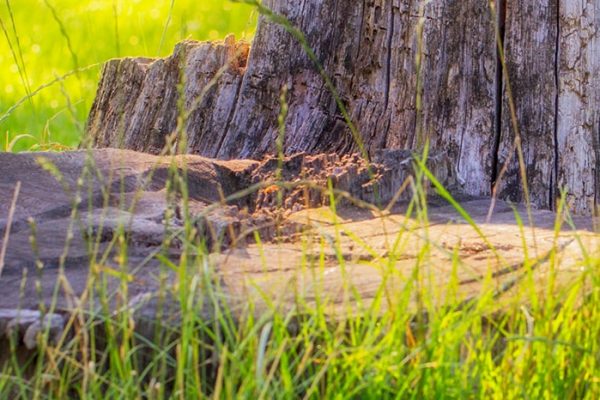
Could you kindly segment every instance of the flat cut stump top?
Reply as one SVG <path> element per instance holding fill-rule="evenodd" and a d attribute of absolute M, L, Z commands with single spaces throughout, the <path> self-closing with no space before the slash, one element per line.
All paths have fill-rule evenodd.
<path fill-rule="evenodd" d="M 401 293 L 408 286 L 419 283 L 435 305 L 443 306 L 447 296 L 456 296 L 453 300 L 469 300 L 485 294 L 496 296 L 499 309 L 515 302 L 526 302 L 530 295 L 531 281 L 538 296 L 546 293 L 550 277 L 554 280 L 555 296 L 585 275 L 587 257 L 598 252 L 600 239 L 592 230 L 592 220 L 576 219 L 578 230 L 568 228 L 564 222 L 561 230 L 555 230 L 556 215 L 549 211 L 531 210 L 535 228 L 517 223 L 515 215 L 527 221 L 526 207 L 513 207 L 504 202 L 498 202 L 490 222 L 485 222 L 491 199 L 476 199 L 460 204 L 476 223 L 477 229 L 465 221 L 452 206 L 430 207 L 427 221 L 407 217 L 402 212 L 379 217 L 363 210 L 350 209 L 338 210 L 337 216 L 328 208 L 304 210 L 291 216 L 291 220 L 312 227 L 301 240 L 295 243 L 252 245 L 242 249 L 231 249 L 211 257 L 223 275 L 226 288 L 243 298 L 251 291 L 259 298 L 277 299 L 278 303 L 315 307 L 317 300 L 333 310 L 347 309 L 349 303 L 367 308 L 376 297 L 384 300 L 380 308 L 385 309 L 402 298 Z"/>

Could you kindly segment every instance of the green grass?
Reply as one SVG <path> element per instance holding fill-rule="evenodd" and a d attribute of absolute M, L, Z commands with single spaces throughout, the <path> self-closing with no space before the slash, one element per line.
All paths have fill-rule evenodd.
<path fill-rule="evenodd" d="M 87 114 L 93 101 L 102 63 L 111 58 L 127 56 L 166 56 L 171 52 L 175 43 L 184 39 L 215 40 L 225 37 L 229 33 L 235 33 L 238 38 L 251 38 L 256 25 L 256 14 L 250 6 L 225 0 L 160 0 L 2 0 L 0 4 L 0 14 L 6 33 L 0 29 L 0 149 L 17 151 L 29 149 L 36 144 L 46 147 L 54 143 L 60 146 L 73 147 L 78 145 Z M 1 120 L 7 110 L 38 87 L 79 68 L 88 68 L 83 72 L 71 75 L 37 94 L 18 108 L 5 120 Z M 13 145 L 9 145 L 16 137 L 22 137 Z"/>
<path fill-rule="evenodd" d="M 120 271 L 99 268 L 106 254 L 96 254 L 90 265 L 89 289 L 98 295 L 96 304 L 87 299 L 74 313 L 71 322 L 75 334 L 52 346 L 40 337 L 41 354 L 28 366 L 32 376 L 26 377 L 25 365 L 13 361 L 0 370 L 0 393 L 21 398 L 217 398 L 293 399 L 392 398 L 597 399 L 600 395 L 600 259 L 596 248 L 580 263 L 581 276 L 556 297 L 549 286 L 532 288 L 527 278 L 523 282 L 523 297 L 499 312 L 490 288 L 469 303 L 449 295 L 441 305 L 436 300 L 440 294 L 422 283 L 421 267 L 427 264 L 433 243 L 426 242 L 415 261 L 413 274 L 405 289 L 392 295 L 394 307 L 376 313 L 379 302 L 360 315 L 342 313 L 332 320 L 326 313 L 324 305 L 306 308 L 304 299 L 298 297 L 297 304 L 302 313 L 273 311 L 262 319 L 254 319 L 250 312 L 234 323 L 233 312 L 221 301 L 223 294 L 201 238 L 196 233 L 191 218 L 184 218 L 186 225 L 178 234 L 185 251 L 178 261 L 156 256 L 176 278 L 172 285 L 165 282 L 160 293 L 171 295 L 180 312 L 179 322 L 156 326 L 157 336 L 151 342 L 135 333 L 131 308 L 124 307 L 116 314 L 109 312 L 105 275 L 121 276 L 120 302 L 128 302 L 127 257 L 118 257 Z M 190 35 L 200 39 L 246 28 L 250 9 L 241 5 L 231 5 L 239 14 L 225 25 L 212 25 L 224 2 L 176 1 L 161 51 L 160 46 L 169 11 L 169 2 L 162 3 L 155 24 L 133 12 L 134 2 L 119 4 L 122 8 L 115 19 L 111 2 L 99 2 L 98 15 L 81 12 L 93 3 L 53 2 L 60 24 L 43 1 L 33 3 L 40 8 L 49 39 L 42 32 L 27 39 L 36 19 L 23 2 L 12 4 L 26 68 L 20 70 L 32 89 L 75 67 L 101 62 L 112 56 L 167 54 L 175 41 Z M 35 138 L 19 143 L 13 150 L 28 148 L 34 143 L 59 142 L 70 147 L 75 144 L 95 87 L 98 71 L 97 66 L 79 77 L 73 76 L 33 98 L 33 104 L 25 103 L 1 127 L 12 135 L 30 133 Z M 416 193 L 409 207 L 409 215 L 426 226 L 428 220 L 427 195 L 422 183 L 428 177 L 439 194 L 478 230 L 468 215 L 421 163 L 412 186 Z M 14 91 L 0 98 L 8 106 L 27 93 L 18 72 L 8 66 L 1 76 L 8 76 Z M 173 168 L 169 186 L 171 198 L 182 198 L 185 210 L 186 179 Z M 375 260 L 373 266 L 394 275 L 394 264 L 403 254 L 392 252 Z M 124 227 L 113 239 L 113 248 L 123 256 L 128 251 Z M 324 257 L 313 257 L 307 266 L 320 272 Z M 137 2 L 144 15 L 153 15 L 150 1 Z M 184 5 L 208 4 L 208 11 L 195 13 Z M 344 259 L 335 240 L 330 246 L 343 266 Z M 34 56 L 34 43 L 45 43 L 39 47 L 49 58 Z M 215 308 L 208 319 L 202 311 L 207 304 Z M 391 243 L 400 243 L 407 232 L 402 230 Z M 2 51 L 2 68 L 10 56 L 10 50 Z M 285 112 L 286 92 L 282 93 L 282 117 Z M 448 292 L 455 290 L 456 281 L 450 278 Z M 12 30 L 4 7 L 3 22 Z M 87 191 L 85 176 L 78 190 Z M 73 220 L 86 217 L 73 210 Z M 420 299 L 417 313 L 411 299 Z M 460 259 L 453 257 L 454 268 L 459 268 Z M 334 212 L 336 193 L 330 192 Z M 302 33 L 292 31 L 302 43 Z M 120 29 L 116 42 L 115 21 Z M 190 24 L 198 14 L 198 25 Z M 51 133 L 42 140 L 41 132 Z M 339 236 L 343 227 L 336 225 Z"/>

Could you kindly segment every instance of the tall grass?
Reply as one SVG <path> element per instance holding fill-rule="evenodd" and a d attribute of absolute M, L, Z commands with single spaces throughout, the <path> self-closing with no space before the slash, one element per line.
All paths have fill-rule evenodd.
<path fill-rule="evenodd" d="M 591 249 L 579 266 L 582 274 L 561 292 L 555 292 L 553 278 L 560 266 L 553 251 L 549 257 L 551 277 L 542 289 L 528 278 L 535 266 L 535 258 L 526 254 L 521 297 L 498 310 L 496 285 L 482 285 L 482 293 L 468 302 L 458 294 L 458 272 L 462 265 L 457 248 L 452 254 L 452 271 L 446 287 L 432 288 L 428 277 L 434 243 L 424 230 L 421 247 L 409 276 L 402 276 L 395 267 L 414 227 L 427 227 L 429 220 L 427 181 L 487 241 L 486 235 L 426 168 L 427 142 L 417 163 L 415 177 L 407 183 L 414 195 L 405 214 L 415 222 L 390 238 L 389 250 L 368 263 L 382 272 L 383 282 L 369 305 L 352 290 L 351 275 L 341 250 L 341 236 L 350 237 L 358 247 L 366 245 L 344 228 L 336 214 L 338 199 L 349 194 L 337 192 L 330 186 L 321 189 L 329 194 L 334 236 L 329 241 L 316 230 L 304 232 L 299 242 L 318 256 L 306 258 L 296 267 L 312 271 L 318 281 L 324 273 L 325 255 L 333 253 L 344 274 L 344 303 L 333 318 L 326 298 L 310 300 L 298 295 L 290 309 L 282 309 L 269 296 L 250 298 L 243 310 L 230 307 L 203 237 L 199 235 L 187 206 L 188 193 L 185 164 L 177 168 L 175 146 L 166 146 L 163 156 L 172 161 L 166 192 L 173 205 L 167 213 L 174 213 L 175 199 L 181 199 L 184 227 L 178 230 L 167 225 L 165 243 L 150 256 L 161 262 L 156 317 L 142 336 L 139 319 L 128 292 L 129 279 L 139 266 L 129 263 L 126 223 L 116 231 L 109 248 L 117 254 L 117 267 L 106 267 L 109 252 L 98 252 L 100 232 L 87 234 L 91 257 L 89 283 L 69 321 L 70 334 L 51 345 L 43 335 L 39 339 L 40 353 L 26 366 L 14 359 L 0 373 L 0 394 L 20 398 L 273 398 L 374 398 L 599 398 L 600 394 L 600 259 L 597 249 Z M 70 188 L 75 207 L 97 173 L 90 157 L 76 188 Z M 402 290 L 387 294 L 384 283 L 389 279 L 403 279 L 406 283 Z M 178 260 L 168 256 L 167 250 L 172 240 L 180 240 L 183 250 Z M 111 277 L 119 280 L 119 297 L 112 298 L 106 284 Z M 554 233 L 556 238 L 568 211 L 561 204 Z M 111 20 L 119 37 L 128 37 L 120 18 Z M 81 224 L 87 216 L 73 207 L 72 224 Z M 174 137 L 185 144 L 184 123 L 179 123 Z M 288 102 L 282 90 L 280 119 L 284 121 Z M 62 175 L 47 162 L 42 165 L 60 181 Z M 257 313 L 255 300 L 268 305 L 264 313 Z M 223 202 L 259 189 L 260 185 L 234 195 Z M 285 131 L 280 120 L 279 157 Z M 258 249 L 264 249 L 260 236 L 255 234 Z M 525 231 L 518 217 L 515 230 Z M 123 42 L 115 51 L 128 52 Z M 167 273 L 174 277 L 172 283 L 166 279 Z M 178 18 L 167 17 L 173 24 Z"/>

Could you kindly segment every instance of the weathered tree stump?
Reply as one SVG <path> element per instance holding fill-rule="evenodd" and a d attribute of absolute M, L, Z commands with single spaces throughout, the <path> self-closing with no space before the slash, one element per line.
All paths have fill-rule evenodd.
<path fill-rule="evenodd" d="M 426 137 L 434 149 L 447 151 L 457 168 L 465 193 L 486 196 L 508 160 L 499 193 L 505 198 L 522 201 L 524 191 L 514 147 L 516 136 L 511 120 L 512 108 L 507 100 L 511 84 L 531 201 L 538 206 L 553 208 L 560 190 L 566 187 L 569 204 L 574 211 L 591 215 L 599 201 L 600 187 L 600 80 L 599 0 L 535 0 L 517 1 L 432 0 L 421 10 L 420 1 L 380 0 L 366 2 L 323 0 L 270 0 L 264 4 L 288 18 L 306 37 L 327 75 L 331 77 L 370 154 L 382 148 L 418 150 Z M 229 38 L 223 43 L 181 43 L 167 60 L 127 59 L 110 61 L 106 66 L 88 124 L 88 132 L 95 146 L 121 147 L 155 153 L 165 145 L 165 137 L 176 129 L 179 93 L 184 96 L 183 108 L 189 115 L 186 126 L 188 152 L 218 158 L 258 158 L 274 152 L 281 87 L 290 86 L 285 152 L 352 152 L 358 149 L 333 97 L 318 70 L 299 43 L 285 29 L 262 17 L 248 56 L 248 46 Z M 496 30 L 504 45 L 506 72 L 497 50 Z M 421 63 L 415 63 L 422 49 Z M 418 92 L 423 106 L 417 106 Z"/>

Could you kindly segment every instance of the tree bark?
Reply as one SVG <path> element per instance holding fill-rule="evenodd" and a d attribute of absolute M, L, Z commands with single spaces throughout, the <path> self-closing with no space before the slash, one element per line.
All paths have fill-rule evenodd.
<path fill-rule="evenodd" d="M 304 34 L 324 71 L 331 79 L 368 152 L 373 155 L 380 149 L 420 149 L 427 138 L 434 152 L 445 152 L 455 165 L 464 193 L 487 196 L 507 160 L 507 168 L 499 187 L 501 197 L 523 201 L 524 187 L 514 146 L 516 134 L 513 128 L 508 87 L 512 89 L 530 197 L 534 205 L 552 209 L 559 191 L 565 187 L 573 211 L 591 214 L 600 197 L 599 71 L 598 12 L 599 0 L 502 0 L 494 2 L 471 0 L 362 0 L 270 0 L 263 3 L 286 18 Z M 282 27 L 261 16 L 252 48 L 229 37 L 222 43 L 182 42 L 170 58 L 153 61 L 138 59 L 113 60 L 106 65 L 88 123 L 88 132 L 95 146 L 112 146 L 157 153 L 165 146 L 169 133 L 186 130 L 185 151 L 215 158 L 260 158 L 276 151 L 281 87 L 289 87 L 284 149 L 286 153 L 354 152 L 359 149 L 321 73 L 297 40 Z M 504 46 L 506 75 L 497 50 L 496 25 Z"/>
<path fill-rule="evenodd" d="M 501 115 L 500 143 L 498 157 L 500 169 L 511 156 L 513 161 L 509 164 L 504 178 L 501 182 L 501 192 L 504 197 L 516 201 L 524 201 L 524 187 L 518 161 L 518 154 L 514 149 L 515 133 L 514 120 L 515 116 L 521 139 L 521 146 L 530 197 L 533 203 L 548 208 L 553 206 L 556 188 L 555 125 L 555 114 L 557 98 L 556 57 L 558 0 L 523 0 L 518 2 L 512 1 L 505 3 L 504 50 L 509 79 L 503 79 Z M 515 107 L 513 116 L 509 101 L 511 92 Z"/>
<path fill-rule="evenodd" d="M 600 109 L 600 41 L 598 28 L 600 24 L 600 0 L 584 0 L 580 1 L 560 1 L 559 38 L 557 50 L 558 66 L 558 86 L 557 130 L 558 178 L 559 187 L 568 187 L 567 200 L 572 207 L 585 213 L 596 211 L 600 201 Z"/>

